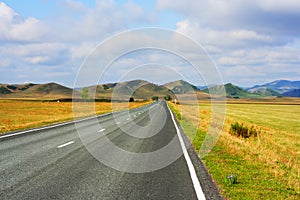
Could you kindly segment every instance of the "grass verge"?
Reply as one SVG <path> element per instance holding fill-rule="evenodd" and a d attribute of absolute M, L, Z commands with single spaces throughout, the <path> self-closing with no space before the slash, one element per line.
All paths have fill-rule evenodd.
<path fill-rule="evenodd" d="M 217 143 L 209 154 L 202 159 L 219 187 L 223 196 L 229 199 L 300 199 L 299 182 L 299 140 L 300 108 L 296 105 L 234 104 L 228 104 L 225 122 L 222 134 Z M 197 153 L 201 146 L 208 128 L 211 115 L 211 105 L 207 104 L 200 104 L 200 124 L 192 113 L 195 109 L 195 105 L 178 105 L 170 104 L 171 108 L 176 115 L 188 137 L 189 137 Z M 256 138 L 250 138 L 246 139 L 237 137 L 229 134 L 230 123 L 237 121 L 251 127 L 253 125 L 263 131 Z M 231 174 L 235 174 L 238 177 L 237 184 L 228 184 L 226 177 Z M 185 110 L 185 112 L 191 114 L 182 116 L 180 110 Z M 196 128 L 196 135 L 194 134 Z"/>

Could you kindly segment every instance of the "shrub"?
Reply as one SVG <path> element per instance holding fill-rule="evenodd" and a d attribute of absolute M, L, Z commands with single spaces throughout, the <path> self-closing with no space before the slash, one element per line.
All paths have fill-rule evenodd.
<path fill-rule="evenodd" d="M 129 100 L 129 102 L 134 102 L 134 98 L 132 97 L 130 97 Z"/>
<path fill-rule="evenodd" d="M 103 87 L 104 90 L 108 90 L 110 88 L 108 86 L 104 84 Z"/>
<path fill-rule="evenodd" d="M 153 96 L 152 99 L 154 101 L 158 101 L 159 97 L 157 96 Z"/>
<path fill-rule="evenodd" d="M 227 175 L 226 180 L 227 184 L 230 185 L 237 184 L 237 176 L 234 174 L 232 174 L 228 176 Z"/>
<path fill-rule="evenodd" d="M 167 101 L 173 100 L 172 99 L 170 95 L 169 95 L 167 95 L 163 98 Z"/>
<path fill-rule="evenodd" d="M 90 95 L 89 97 L 89 92 L 87 87 L 84 87 L 81 92 L 81 96 L 84 101 L 90 101 L 91 99 Z"/>
<path fill-rule="evenodd" d="M 236 122 L 232 124 L 231 125 L 229 133 L 238 137 L 247 138 L 252 137 L 250 136 L 257 137 L 257 135 L 258 135 L 260 131 L 254 128 L 254 126 L 249 127 L 245 126 L 244 125 L 243 123 L 241 124 L 237 122 Z"/>

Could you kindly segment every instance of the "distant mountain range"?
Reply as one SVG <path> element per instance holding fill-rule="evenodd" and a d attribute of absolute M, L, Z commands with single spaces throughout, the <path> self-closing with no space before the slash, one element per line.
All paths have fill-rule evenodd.
<path fill-rule="evenodd" d="M 293 90 L 283 93 L 282 96 L 296 97 L 300 97 L 300 89 L 296 89 L 294 90 Z"/>
<path fill-rule="evenodd" d="M 293 97 L 300 97 L 299 93 L 300 85 L 300 81 L 299 81 L 278 80 L 272 82 L 261 85 L 256 85 L 252 87 L 246 88 L 242 88 L 234 85 L 230 83 L 224 85 L 226 90 L 226 93 L 227 97 L 232 98 L 255 98 L 271 96 L 282 97 L 280 96 Z M 217 86 L 212 86 L 202 90 L 204 91 L 213 93 L 215 87 L 219 87 Z M 205 88 L 205 86 L 203 87 L 201 88 Z"/>
<path fill-rule="evenodd" d="M 277 80 L 275 81 L 261 85 L 257 85 L 247 89 L 247 91 L 254 93 L 257 91 L 262 91 L 268 89 L 271 91 L 274 91 L 280 94 L 291 91 L 296 89 L 300 89 L 300 81 L 295 81 L 281 80 Z"/>
<path fill-rule="evenodd" d="M 162 98 L 169 95 L 173 98 L 178 95 L 189 97 L 192 94 L 196 94 L 199 99 L 206 99 L 210 98 L 210 94 L 214 94 L 219 86 L 199 86 L 197 87 L 191 84 L 186 81 L 180 80 L 164 84 L 165 85 L 159 85 L 142 80 L 133 80 L 119 83 L 110 83 L 91 86 L 87 87 L 90 94 L 95 94 L 93 98 L 110 100 L 111 98 L 116 99 L 125 100 L 133 97 L 136 99 L 150 99 L 155 96 Z M 73 89 L 55 83 L 37 84 L 30 83 L 26 84 L 0 84 L 0 98 L 21 98 L 44 99 L 71 99 L 73 94 Z M 226 96 L 229 98 L 260 98 L 270 96 L 277 96 L 300 97 L 300 81 L 295 81 L 279 80 L 261 85 L 257 85 L 249 88 L 242 88 L 230 83 L 224 85 L 226 92 Z M 74 90 L 77 97 L 80 98 L 81 94 L 81 89 Z"/>

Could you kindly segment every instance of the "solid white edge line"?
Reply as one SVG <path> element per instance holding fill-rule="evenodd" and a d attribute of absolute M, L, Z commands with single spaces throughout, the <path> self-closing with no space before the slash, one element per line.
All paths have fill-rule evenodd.
<path fill-rule="evenodd" d="M 74 143 L 74 141 L 70 141 L 70 142 L 65 143 L 61 145 L 57 146 L 57 148 L 61 148 L 69 145 Z"/>
<path fill-rule="evenodd" d="M 167 106 L 171 115 L 172 120 L 175 126 L 180 143 L 182 148 L 183 154 L 187 163 L 187 165 L 189 169 L 190 174 L 193 184 L 197 197 L 198 200 L 204 200 L 206 199 L 204 194 L 197 176 L 196 173 L 195 169 L 190 158 L 185 145 L 182 137 L 180 133 L 180 131 L 176 122 L 174 116 L 169 107 L 167 103 Z"/>

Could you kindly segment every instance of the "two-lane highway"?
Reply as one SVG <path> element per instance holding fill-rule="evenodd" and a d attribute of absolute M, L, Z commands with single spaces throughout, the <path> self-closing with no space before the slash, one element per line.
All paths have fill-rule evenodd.
<path fill-rule="evenodd" d="M 211 179 L 202 163 L 193 150 L 180 127 L 164 101 L 156 103 L 126 112 L 121 112 L 99 116 L 98 117 L 71 123 L 15 134 L 11 136 L 0 137 L 0 199 L 206 199 L 222 199 L 215 185 Z M 164 150 L 170 145 L 169 151 Z"/>

